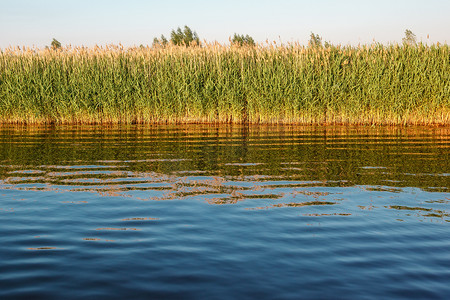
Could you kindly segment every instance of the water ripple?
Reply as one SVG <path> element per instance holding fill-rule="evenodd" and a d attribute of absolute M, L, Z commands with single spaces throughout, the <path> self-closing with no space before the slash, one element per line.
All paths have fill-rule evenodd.
<path fill-rule="evenodd" d="M 1 268 L 0 273 L 0 299 L 62 298 L 67 299 L 92 298 L 175 298 L 250 299 L 349 298 L 445 298 L 450 292 L 450 240 L 445 238 L 450 234 L 450 201 L 448 177 L 450 166 L 450 132 L 448 128 L 291 127 L 287 126 L 160 126 L 106 127 L 97 126 L 57 128 L 2 128 L 0 134 L 0 245 Z"/>

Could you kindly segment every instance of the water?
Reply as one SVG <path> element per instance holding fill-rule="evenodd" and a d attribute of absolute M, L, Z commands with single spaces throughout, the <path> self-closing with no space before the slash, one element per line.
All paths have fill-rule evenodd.
<path fill-rule="evenodd" d="M 0 299 L 7 299 L 181 299 L 264 299 L 343 298 L 371 299 L 390 298 L 446 298 L 450 293 L 450 132 L 449 128 L 404 127 L 399 128 L 251 126 L 159 126 L 114 127 L 89 126 L 45 128 L 1 127 L 0 135 Z"/>

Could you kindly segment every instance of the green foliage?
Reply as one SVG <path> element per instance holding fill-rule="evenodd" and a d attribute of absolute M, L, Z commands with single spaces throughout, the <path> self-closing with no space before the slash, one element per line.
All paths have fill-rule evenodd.
<path fill-rule="evenodd" d="M 160 39 L 156 38 L 156 37 L 154 38 L 152 46 L 155 47 L 159 47 L 157 46 L 161 47 L 166 46 L 168 44 L 168 40 L 166 39 L 164 35 L 161 35 Z"/>
<path fill-rule="evenodd" d="M 231 47 L 214 44 L 191 48 L 169 44 L 165 47 L 152 49 L 142 48 L 124 49 L 120 47 L 88 49 L 84 48 L 34 51 L 6 50 L 0 53 L 0 122 L 108 123 L 157 122 L 233 122 L 304 123 L 427 124 L 450 124 L 450 47 L 445 45 L 406 47 L 374 45 L 358 47 L 303 47 L 296 45 L 273 47 Z"/>
<path fill-rule="evenodd" d="M 199 45 L 200 41 L 198 36 L 196 32 L 191 30 L 188 26 L 185 26 L 183 30 L 179 27 L 175 30 L 171 30 L 171 35 L 170 42 L 175 45 L 185 45 L 183 46 Z M 159 39 L 155 37 L 152 44 L 153 47 L 162 47 L 167 46 L 169 42 L 165 36 L 161 35 Z"/>
<path fill-rule="evenodd" d="M 311 47 L 322 47 L 322 38 L 317 34 L 313 34 L 315 33 L 311 32 L 310 39 L 308 45 Z"/>
<path fill-rule="evenodd" d="M 191 30 L 188 26 L 184 26 L 184 27 L 183 31 L 179 26 L 176 31 L 175 29 L 171 31 L 171 39 L 170 41 L 175 45 L 183 45 L 187 46 L 194 45 L 199 45 L 200 41 L 198 36 L 196 32 Z"/>
<path fill-rule="evenodd" d="M 51 43 L 51 48 L 53 49 L 57 49 L 61 48 L 61 44 L 58 40 L 57 41 L 54 37 Z"/>
<path fill-rule="evenodd" d="M 402 40 L 404 45 L 412 46 L 416 46 L 417 44 L 416 40 L 416 36 L 411 30 L 407 29 L 406 29 L 405 34 L 405 36 Z"/>
<path fill-rule="evenodd" d="M 247 46 L 255 46 L 255 42 L 253 38 L 247 34 L 248 35 L 241 35 L 234 33 L 234 35 L 232 39 L 231 38 L 231 43 L 237 45 L 242 46 L 246 45 Z"/>

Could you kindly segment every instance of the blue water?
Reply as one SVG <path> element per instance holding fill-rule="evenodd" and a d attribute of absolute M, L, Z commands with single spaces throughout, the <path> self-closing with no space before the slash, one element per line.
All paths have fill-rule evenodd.
<path fill-rule="evenodd" d="M 114 127 L 89 126 L 45 127 L 0 127 L 0 299 L 313 299 L 334 298 L 369 299 L 444 299 L 450 296 L 450 129 L 415 127 L 393 128 L 253 126 L 140 126 Z"/>

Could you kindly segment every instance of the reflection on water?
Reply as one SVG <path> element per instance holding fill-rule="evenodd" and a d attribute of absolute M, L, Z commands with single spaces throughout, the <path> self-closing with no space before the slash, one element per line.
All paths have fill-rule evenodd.
<path fill-rule="evenodd" d="M 308 298 L 352 295 L 368 297 L 441 297 L 449 292 L 450 242 L 442 237 L 449 235 L 450 209 L 449 178 L 450 128 L 399 127 L 344 127 L 160 125 L 112 127 L 92 126 L 44 127 L 0 127 L 0 224 L 4 233 L 0 240 L 0 256 L 7 258 L 5 267 L 1 272 L 0 297 L 60 297 L 66 289 L 75 289 L 73 297 L 117 297 L 132 296 L 202 298 Z M 45 250 L 46 256 L 31 255 L 28 250 Z M 90 272 L 97 279 L 88 281 L 85 272 Z M 317 289 L 313 285 L 327 285 L 329 290 Z M 235 287 L 226 289 L 223 284 Z"/>

